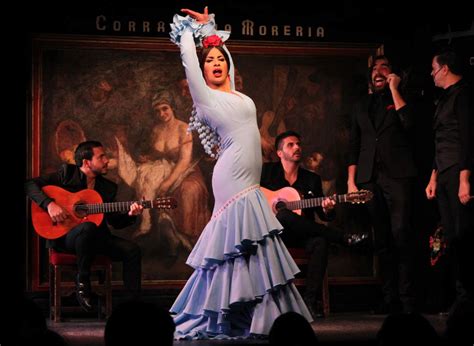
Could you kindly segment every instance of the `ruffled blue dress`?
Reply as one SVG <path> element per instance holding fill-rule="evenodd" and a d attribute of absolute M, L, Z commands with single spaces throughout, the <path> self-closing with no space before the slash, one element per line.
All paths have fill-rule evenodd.
<path fill-rule="evenodd" d="M 267 336 L 275 319 L 284 312 L 292 311 L 302 314 L 308 321 L 312 321 L 311 315 L 292 281 L 299 270 L 279 236 L 282 227 L 274 215 L 259 187 L 262 163 L 260 137 L 258 129 L 254 102 L 247 96 L 234 90 L 229 93 L 211 89 L 205 83 L 196 53 L 196 46 L 200 46 L 202 37 L 217 34 L 225 41 L 230 33 L 215 30 L 214 16 L 210 14 L 210 21 L 206 24 L 198 24 L 192 18 L 175 15 L 170 38 L 180 47 L 181 55 L 198 119 L 220 136 L 220 153 L 213 173 L 212 184 L 215 201 L 213 215 L 189 256 L 186 263 L 195 269 L 171 308 L 176 325 L 175 339 L 254 337 Z M 233 63 L 231 63 L 230 75 L 233 90 Z"/>

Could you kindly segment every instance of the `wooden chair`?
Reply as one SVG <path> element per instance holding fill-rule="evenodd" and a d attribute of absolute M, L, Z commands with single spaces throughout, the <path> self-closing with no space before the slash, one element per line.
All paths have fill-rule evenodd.
<path fill-rule="evenodd" d="M 62 281 L 63 273 L 68 272 L 73 273 L 74 279 L 77 272 L 77 258 L 74 254 L 64 253 L 49 249 L 49 272 L 50 294 L 50 317 L 52 321 L 57 322 L 61 321 L 61 312 L 62 310 L 61 297 L 70 295 L 75 292 L 75 282 L 66 282 Z M 110 258 L 105 256 L 97 256 L 94 261 L 90 271 L 99 273 L 99 278 L 98 282 L 92 282 L 92 290 L 100 296 L 98 309 L 99 319 L 103 312 L 106 317 L 110 316 L 112 309 L 112 288 L 111 284 L 112 272 L 112 263 Z M 103 298 L 105 301 L 105 306 L 101 306 Z"/>
<path fill-rule="evenodd" d="M 322 298 L 323 310 L 324 318 L 328 316 L 330 311 L 329 288 L 328 276 L 327 269 L 323 279 L 322 292 Z M 298 266 L 304 266 L 308 264 L 309 258 L 304 248 L 288 248 L 289 251 L 293 258 L 295 262 Z M 297 277 L 294 282 L 297 287 L 305 286 L 306 282 L 306 279 L 301 277 Z"/>

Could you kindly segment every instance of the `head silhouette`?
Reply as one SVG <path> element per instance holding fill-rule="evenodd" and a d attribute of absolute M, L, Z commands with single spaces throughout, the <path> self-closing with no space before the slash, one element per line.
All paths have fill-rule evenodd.
<path fill-rule="evenodd" d="M 455 302 L 450 310 L 446 324 L 445 336 L 450 344 L 457 345 L 474 345 L 474 334 L 472 329 L 474 318 L 474 301 L 467 299 L 460 299 Z"/>
<path fill-rule="evenodd" d="M 301 315 L 295 312 L 288 312 L 279 316 L 274 322 L 269 334 L 269 345 L 293 346 L 316 345 L 318 344 L 318 340 L 309 322 Z"/>
<path fill-rule="evenodd" d="M 132 345 L 145 345 L 153 343 L 154 345 L 171 346 L 173 343 L 173 337 L 175 329 L 175 325 L 173 320 L 168 311 L 160 308 L 154 304 L 135 300 L 123 303 L 116 308 L 112 313 L 106 324 L 104 334 L 105 346 Z"/>
<path fill-rule="evenodd" d="M 433 346 L 440 345 L 441 340 L 436 331 L 427 319 L 418 313 L 399 313 L 388 315 L 385 319 L 380 329 L 377 334 L 377 341 L 379 346 L 391 346 L 409 344 L 424 344 Z"/>

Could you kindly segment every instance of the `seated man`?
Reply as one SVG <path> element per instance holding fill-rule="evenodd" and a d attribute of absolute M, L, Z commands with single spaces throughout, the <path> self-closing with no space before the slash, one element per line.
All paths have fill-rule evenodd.
<path fill-rule="evenodd" d="M 318 299 L 321 295 L 322 284 L 328 262 L 328 242 L 334 242 L 349 245 L 356 245 L 368 238 L 368 234 L 348 234 L 341 230 L 331 228 L 316 222 L 314 212 L 316 212 L 321 220 L 330 221 L 334 216 L 335 201 L 327 197 L 322 203 L 322 207 L 304 209 L 301 216 L 285 208 L 279 209 L 276 216 L 285 229 L 280 236 L 288 247 L 304 247 L 310 255 L 307 272 L 306 287 L 304 298 L 313 317 L 318 317 L 317 308 Z M 280 162 L 264 163 L 261 178 L 261 186 L 271 190 L 276 190 L 286 187 L 292 187 L 305 197 L 310 198 L 323 196 L 321 180 L 318 175 L 299 166 L 302 156 L 299 134 L 293 131 L 287 131 L 278 135 L 275 140 L 275 146 Z"/>
<path fill-rule="evenodd" d="M 73 253 L 77 256 L 78 274 L 76 280 L 76 297 L 83 310 L 90 311 L 92 307 L 90 296 L 90 274 L 91 266 L 95 256 L 99 254 L 109 256 L 113 261 L 123 261 L 123 277 L 125 287 L 135 296 L 139 295 L 141 284 L 141 255 L 140 248 L 135 243 L 116 236 L 112 235 L 107 225 L 107 222 L 115 228 L 123 228 L 133 224 L 136 220 L 136 216 L 142 213 L 143 207 L 137 203 L 132 203 L 128 213 L 113 212 L 107 213 L 99 226 L 92 222 L 83 222 L 72 228 L 63 236 L 48 242 L 47 245 L 61 252 Z M 109 160 L 101 143 L 96 141 L 87 141 L 79 144 L 75 151 L 75 165 L 63 164 L 57 172 L 28 180 L 25 184 L 25 189 L 28 197 L 47 212 L 54 223 L 63 223 L 69 216 L 67 211 L 53 199 L 44 193 L 42 187 L 49 185 L 58 186 L 70 192 L 77 192 L 84 189 L 92 189 L 98 192 L 102 198 L 103 202 L 114 202 L 117 191 L 117 185 L 103 176 L 107 173 Z"/>

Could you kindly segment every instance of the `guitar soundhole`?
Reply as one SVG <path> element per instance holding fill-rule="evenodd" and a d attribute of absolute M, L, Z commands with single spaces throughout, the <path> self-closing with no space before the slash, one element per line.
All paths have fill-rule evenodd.
<path fill-rule="evenodd" d="M 279 211 L 286 208 L 286 203 L 283 201 L 278 201 L 275 206 L 276 210 Z"/>
<path fill-rule="evenodd" d="M 88 206 L 81 202 L 74 205 L 74 211 L 77 217 L 79 218 L 83 218 L 87 216 L 88 214 Z"/>

